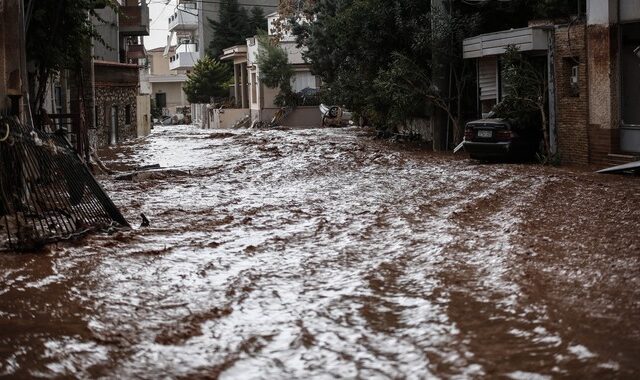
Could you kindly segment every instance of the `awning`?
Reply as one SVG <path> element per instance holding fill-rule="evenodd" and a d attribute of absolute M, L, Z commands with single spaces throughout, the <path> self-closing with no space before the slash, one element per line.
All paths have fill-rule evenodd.
<path fill-rule="evenodd" d="M 463 58 L 467 59 L 498 55 L 503 54 L 509 45 L 516 45 L 521 52 L 530 51 L 546 51 L 548 48 L 548 30 L 540 27 L 528 27 L 526 28 L 514 29 L 479 35 L 472 37 L 463 40 Z"/>

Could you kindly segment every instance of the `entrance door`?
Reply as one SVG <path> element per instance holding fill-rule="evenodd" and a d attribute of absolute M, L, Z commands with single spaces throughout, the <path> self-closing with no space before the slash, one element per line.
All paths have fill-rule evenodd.
<path fill-rule="evenodd" d="M 640 153 L 640 107 L 637 106 L 640 104 L 640 22 L 621 25 L 621 32 L 621 116 L 620 139 L 620 150 L 624 152 Z"/>
<path fill-rule="evenodd" d="M 156 93 L 155 97 L 156 99 L 156 107 L 161 108 L 166 108 L 166 93 Z"/>

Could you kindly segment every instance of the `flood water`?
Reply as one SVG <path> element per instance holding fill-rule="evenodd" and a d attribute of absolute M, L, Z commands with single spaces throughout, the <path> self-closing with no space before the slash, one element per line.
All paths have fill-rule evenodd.
<path fill-rule="evenodd" d="M 109 151 L 106 165 L 122 170 L 153 164 L 184 171 L 127 181 L 105 176 L 98 178 L 134 227 L 57 244 L 38 254 L 0 254 L 0 377 L 292 379 L 483 378 L 539 379 L 554 378 L 636 378 L 640 377 L 640 180 L 636 177 L 601 176 L 582 170 L 549 168 L 528 164 L 487 164 L 373 139 L 370 131 L 359 129 L 255 130 L 211 131 L 184 126 L 156 128 L 151 136 Z M 140 227 L 140 212 L 149 217 L 150 227 Z"/>

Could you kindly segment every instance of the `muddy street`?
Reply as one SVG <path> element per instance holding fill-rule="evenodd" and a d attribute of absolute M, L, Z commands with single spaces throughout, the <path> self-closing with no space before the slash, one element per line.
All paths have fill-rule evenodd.
<path fill-rule="evenodd" d="M 583 171 L 518 164 L 484 164 L 373 139 L 370 131 L 359 129 L 257 130 L 214 131 L 183 127 L 157 127 L 151 136 L 108 152 L 107 166 L 123 171 L 138 166 L 155 164 L 182 171 L 130 181 L 104 176 L 99 180 L 135 228 L 90 236 L 78 241 L 60 243 L 39 254 L 0 254 L 0 375 L 8 377 L 293 379 L 356 378 L 637 378 L 640 374 L 640 184 L 637 177 L 602 176 Z M 149 217 L 150 227 L 140 227 L 140 212 Z"/>

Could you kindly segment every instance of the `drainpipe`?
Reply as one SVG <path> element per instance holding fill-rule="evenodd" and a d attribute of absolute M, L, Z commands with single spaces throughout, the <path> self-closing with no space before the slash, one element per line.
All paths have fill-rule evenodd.
<path fill-rule="evenodd" d="M 622 62 L 621 58 L 622 34 L 621 14 L 620 5 L 620 0 L 617 0 L 617 20 L 616 18 L 617 26 L 617 35 L 616 62 L 616 91 L 617 91 L 616 95 L 617 99 L 618 107 L 617 127 L 619 132 L 623 123 L 622 116 L 623 115 L 622 110 L 623 107 L 621 99 L 622 99 L 622 73 L 621 66 Z M 618 133 L 617 149 L 615 150 L 620 150 L 620 138 Z"/>
<path fill-rule="evenodd" d="M 557 141 L 556 118 L 555 80 L 555 33 L 555 27 L 548 28 L 544 28 L 548 30 L 548 34 L 547 70 L 548 92 L 548 108 L 549 116 L 548 114 L 549 132 L 549 147 L 551 156 L 557 154 Z"/>
<path fill-rule="evenodd" d="M 21 121 L 26 124 L 29 124 L 33 127 L 35 127 L 31 109 L 27 70 L 26 53 L 26 34 L 27 32 L 25 22 L 24 1 L 19 1 L 18 11 L 19 13 L 19 22 L 20 37 L 19 35 L 20 53 L 21 88 L 23 107 L 24 112 L 20 116 Z"/>

